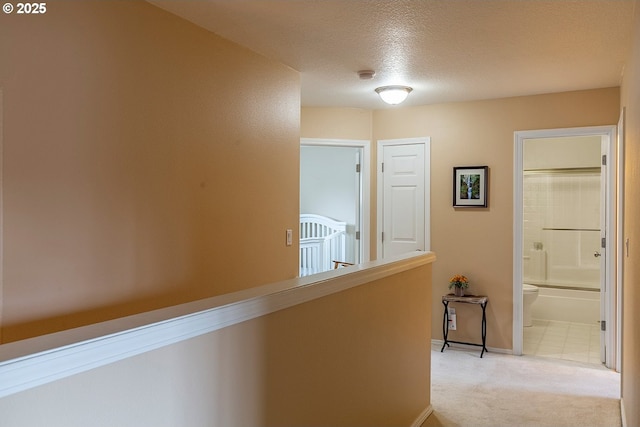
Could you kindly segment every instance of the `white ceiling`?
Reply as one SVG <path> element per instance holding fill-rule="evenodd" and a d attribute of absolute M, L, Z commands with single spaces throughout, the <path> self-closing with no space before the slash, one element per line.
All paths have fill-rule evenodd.
<path fill-rule="evenodd" d="M 375 87 L 392 84 L 408 85 L 415 88 L 403 106 L 506 97 L 618 86 L 630 44 L 635 0 L 149 0 L 153 4 L 195 23 L 223 37 L 290 66 L 301 73 L 302 106 L 335 106 L 377 109 L 386 107 L 374 92 Z M 372 69 L 376 71 L 375 79 L 367 81 L 359 80 L 357 70 Z"/>

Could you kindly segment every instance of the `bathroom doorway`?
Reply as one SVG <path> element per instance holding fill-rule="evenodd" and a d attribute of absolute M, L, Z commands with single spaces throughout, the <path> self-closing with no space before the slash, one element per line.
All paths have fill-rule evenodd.
<path fill-rule="evenodd" d="M 607 167 L 614 135 L 614 127 L 599 127 L 522 132 L 516 132 L 516 162 L 514 232 L 514 352 L 597 364 L 604 363 L 611 368 L 615 358 L 614 327 L 615 298 L 611 288 L 614 282 L 611 278 L 612 242 L 607 242 L 613 213 L 611 200 L 613 177 L 611 169 Z"/>

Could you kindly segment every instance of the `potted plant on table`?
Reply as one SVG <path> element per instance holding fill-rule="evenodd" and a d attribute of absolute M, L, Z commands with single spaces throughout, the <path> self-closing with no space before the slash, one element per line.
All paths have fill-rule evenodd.
<path fill-rule="evenodd" d="M 449 289 L 454 289 L 454 294 L 457 296 L 464 296 L 464 289 L 468 288 L 469 282 L 467 278 L 463 275 L 456 275 L 452 277 L 451 276 L 449 284 Z"/>

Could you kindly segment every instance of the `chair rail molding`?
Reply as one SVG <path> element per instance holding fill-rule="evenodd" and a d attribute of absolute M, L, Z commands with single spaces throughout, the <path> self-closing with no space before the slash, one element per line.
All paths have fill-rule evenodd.
<path fill-rule="evenodd" d="M 137 355 L 227 327 L 309 301 L 339 292 L 431 263 L 435 260 L 434 252 L 416 252 L 395 257 L 391 259 L 371 262 L 321 273 L 311 277 L 297 278 L 183 304 L 15 342 L 0 345 L 0 398 Z"/>

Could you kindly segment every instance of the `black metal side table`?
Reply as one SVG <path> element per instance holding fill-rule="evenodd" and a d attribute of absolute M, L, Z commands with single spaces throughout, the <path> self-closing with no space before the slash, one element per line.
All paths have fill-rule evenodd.
<path fill-rule="evenodd" d="M 449 343 L 454 343 L 478 346 L 482 347 L 482 351 L 480 357 L 482 358 L 485 351 L 487 351 L 486 346 L 486 306 L 488 302 L 488 297 L 486 296 L 469 295 L 461 296 L 456 296 L 453 294 L 449 294 L 442 297 L 442 302 L 444 306 L 443 331 L 444 341 L 441 351 L 443 353 L 445 346 L 449 346 Z M 449 320 L 448 309 L 448 304 L 451 302 L 455 302 L 473 304 L 479 304 L 482 309 L 482 329 L 481 327 L 482 344 L 449 340 L 448 337 L 448 324 Z"/>

